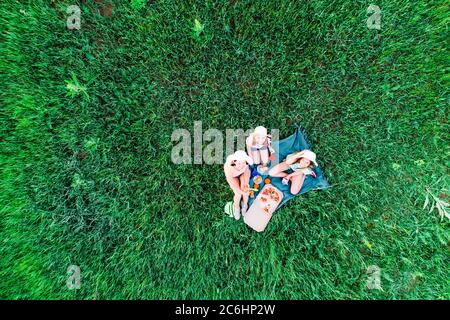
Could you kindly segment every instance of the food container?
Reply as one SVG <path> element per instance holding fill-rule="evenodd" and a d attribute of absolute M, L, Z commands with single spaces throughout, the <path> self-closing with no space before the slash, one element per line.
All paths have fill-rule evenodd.
<path fill-rule="evenodd" d="M 253 180 L 254 184 L 258 184 L 257 185 L 261 184 L 263 180 L 261 176 L 259 175 L 258 175 L 254 177 Z"/>

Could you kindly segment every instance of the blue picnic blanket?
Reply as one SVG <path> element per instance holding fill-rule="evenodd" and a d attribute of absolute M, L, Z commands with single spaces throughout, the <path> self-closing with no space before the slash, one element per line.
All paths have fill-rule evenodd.
<path fill-rule="evenodd" d="M 268 170 L 263 174 L 256 173 L 256 167 L 253 168 L 252 175 L 250 182 L 250 186 L 253 187 L 253 174 L 259 174 L 264 179 L 269 177 L 271 181 L 271 184 L 281 191 L 284 196 L 280 204 L 277 209 L 279 208 L 289 200 L 296 196 L 312 190 L 323 189 L 329 188 L 330 186 L 320 167 L 320 155 L 317 155 L 319 165 L 313 169 L 316 174 L 316 179 L 310 175 L 306 175 L 300 192 L 296 195 L 290 194 L 290 185 L 282 185 L 282 178 L 268 176 Z M 296 128 L 295 133 L 288 137 L 282 140 L 272 142 L 272 146 L 275 151 L 276 159 L 269 164 L 269 169 L 284 160 L 287 155 L 306 149 L 313 151 L 311 145 L 308 141 L 305 133 L 301 128 Z M 258 194 L 256 191 L 254 194 L 254 198 L 249 198 L 249 207 Z M 260 183 L 259 191 L 263 188 L 264 183 Z"/>

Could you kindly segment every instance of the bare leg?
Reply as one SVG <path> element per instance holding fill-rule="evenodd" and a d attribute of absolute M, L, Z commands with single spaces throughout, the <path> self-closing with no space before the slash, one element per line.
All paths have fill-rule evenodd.
<path fill-rule="evenodd" d="M 291 182 L 292 182 L 290 190 L 291 194 L 295 195 L 299 193 L 303 184 L 305 176 L 304 174 L 300 174 L 302 175 L 294 176 L 291 178 Z"/>
<path fill-rule="evenodd" d="M 234 208 L 240 210 L 240 204 L 241 198 L 241 194 L 239 194 L 235 193 L 233 199 L 234 204 Z"/>
<path fill-rule="evenodd" d="M 254 164 L 258 165 L 259 163 L 260 165 L 260 156 L 259 151 L 252 151 L 252 156 Z"/>
<path fill-rule="evenodd" d="M 285 163 L 287 162 L 281 162 L 275 166 L 269 171 L 269 175 L 273 177 L 279 177 L 283 178 L 288 175 L 285 171 L 289 169 L 289 166 Z"/>
<path fill-rule="evenodd" d="M 236 193 L 235 191 L 233 199 L 234 209 L 234 216 L 236 220 L 239 220 L 240 216 L 240 204 L 242 196 L 240 193 Z M 240 179 L 236 178 L 232 178 L 237 184 L 238 186 L 240 183 Z"/>
<path fill-rule="evenodd" d="M 240 177 L 240 183 L 241 189 L 245 189 L 245 187 L 249 185 L 250 176 L 251 174 L 249 169 L 247 169 Z M 243 202 L 242 206 L 243 208 L 243 212 L 244 214 L 247 208 L 249 195 L 248 193 L 247 193 L 243 195 Z"/>
<path fill-rule="evenodd" d="M 267 165 L 269 161 L 269 153 L 268 149 L 264 149 L 266 150 L 260 150 L 260 154 L 261 160 L 263 167 L 267 167 Z"/>

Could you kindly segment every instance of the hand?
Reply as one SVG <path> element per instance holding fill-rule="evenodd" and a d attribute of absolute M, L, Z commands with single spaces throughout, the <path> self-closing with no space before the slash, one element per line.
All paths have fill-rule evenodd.
<path fill-rule="evenodd" d="M 296 158 L 301 158 L 304 154 L 305 153 L 303 149 L 302 151 L 297 152 L 295 155 Z"/>
<path fill-rule="evenodd" d="M 244 195 L 249 194 L 250 190 L 249 191 L 249 187 L 250 189 L 249 184 L 245 184 L 243 187 L 242 189 L 241 187 L 241 193 Z"/>

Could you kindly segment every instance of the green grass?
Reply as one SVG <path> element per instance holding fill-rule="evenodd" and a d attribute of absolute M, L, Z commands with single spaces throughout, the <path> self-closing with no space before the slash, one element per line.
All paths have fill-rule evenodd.
<path fill-rule="evenodd" d="M 1 5 L 0 64 L 1 137 L 0 176 L 0 299 L 449 299 L 449 221 L 430 205 L 423 209 L 428 190 L 440 200 L 448 202 L 449 11 L 445 1 L 341 1 L 199 1 L 19 1 L 7 0 Z M 324 191 L 313 191 L 292 200 L 275 215 L 262 235 L 223 214 L 223 205 L 232 198 L 220 165 L 174 165 L 171 161 L 171 133 L 179 127 L 193 131 L 194 121 L 203 121 L 203 129 L 247 129 L 259 125 L 279 129 L 281 138 L 291 134 L 295 124 L 301 124 L 306 130 L 332 187 Z M 66 6 L 76 3 L 82 8 L 80 31 L 66 29 Z M 382 9 L 381 31 L 367 29 L 367 7 L 373 3 Z M 81 266 L 81 290 L 68 290 L 66 268 L 72 264 Z M 366 289 L 367 269 L 371 265 L 380 266 L 382 291 Z M 68 96 L 67 82 L 85 89 Z"/>

